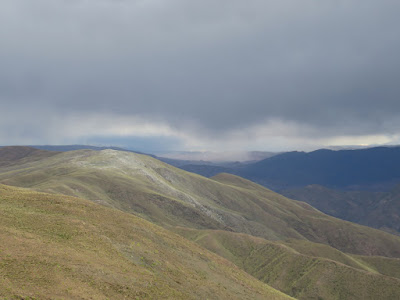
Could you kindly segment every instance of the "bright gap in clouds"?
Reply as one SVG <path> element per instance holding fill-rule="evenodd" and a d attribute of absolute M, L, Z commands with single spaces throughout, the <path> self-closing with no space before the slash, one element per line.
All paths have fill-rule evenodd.
<path fill-rule="evenodd" d="M 8 135 L 0 137 L 0 143 L 4 144 L 86 144 L 104 146 L 118 146 L 144 152 L 183 151 L 246 151 L 259 150 L 280 152 L 281 151 L 299 150 L 310 151 L 323 147 L 348 145 L 353 146 L 360 146 L 390 144 L 399 143 L 399 135 L 369 135 L 347 136 L 331 134 L 327 137 L 315 128 L 293 122 L 286 122 L 279 120 L 273 120 L 249 127 L 226 132 L 209 134 L 206 130 L 197 127 L 192 123 L 182 124 L 182 126 L 172 126 L 160 119 L 156 121 L 141 117 L 100 114 L 93 115 L 76 115 L 72 117 L 57 116 L 53 126 L 47 128 L 41 136 L 35 135 L 36 127 L 28 123 L 20 128 L 29 128 L 31 130 L 19 131 L 15 128 L 8 128 L 16 138 L 11 140 Z M 43 118 L 38 118 L 36 126 L 40 126 Z"/>

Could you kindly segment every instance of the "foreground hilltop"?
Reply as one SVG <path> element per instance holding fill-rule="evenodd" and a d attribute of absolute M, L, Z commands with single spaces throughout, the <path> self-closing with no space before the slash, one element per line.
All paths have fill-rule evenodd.
<path fill-rule="evenodd" d="M 0 253 L 2 258 L 0 262 L 0 298 L 37 299 L 61 298 L 88 299 L 209 299 L 289 299 L 289 297 L 258 281 L 226 260 L 177 235 L 132 215 L 78 198 L 40 193 L 24 189 L 0 185 Z"/>

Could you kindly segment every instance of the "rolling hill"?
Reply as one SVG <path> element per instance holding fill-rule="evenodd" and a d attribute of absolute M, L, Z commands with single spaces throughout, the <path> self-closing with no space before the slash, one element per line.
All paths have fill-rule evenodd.
<path fill-rule="evenodd" d="M 400 240 L 391 235 L 330 217 L 321 213 L 305 203 L 291 200 L 249 181 L 230 174 L 222 174 L 209 179 L 175 168 L 146 155 L 112 150 L 95 151 L 89 150 L 80 150 L 58 154 L 42 160 L 0 168 L 0 182 L 5 184 L 33 188 L 39 191 L 77 196 L 133 213 L 165 227 L 172 226 L 182 226 L 198 229 L 218 229 L 245 233 L 271 240 L 280 240 L 288 238 L 303 239 L 314 242 L 325 243 L 342 251 L 363 255 L 380 255 L 392 257 L 400 257 Z"/>
<path fill-rule="evenodd" d="M 258 281 L 226 260 L 169 231 L 132 215 L 96 204 L 90 201 L 72 197 L 34 192 L 30 190 L 0 185 L 0 298 L 9 299 L 174 299 L 289 299 L 289 297 Z"/>
<path fill-rule="evenodd" d="M 225 258 L 229 259 L 255 277 L 288 294 L 299 299 L 358 299 L 362 300 L 373 299 L 396 299 L 400 294 L 400 259 L 387 258 L 370 256 L 359 256 L 346 254 L 326 245 L 313 243 L 302 240 L 289 240 L 282 242 L 273 242 L 243 234 L 223 231 L 209 230 L 196 230 L 184 228 L 176 229 L 182 235 Z"/>
<path fill-rule="evenodd" d="M 112 150 L 94 151 L 88 149 L 57 154 L 40 160 L 23 162 L 0 168 L 0 183 L 24 187 L 44 192 L 76 196 L 144 218 L 169 230 L 174 231 L 229 260 L 255 277 L 288 294 L 300 299 L 335 299 L 343 297 L 350 299 L 373 299 L 378 294 L 384 299 L 393 299 L 393 295 L 399 296 L 399 274 L 394 266 L 399 266 L 400 250 L 400 238 L 384 232 L 337 219 L 326 215 L 304 202 L 291 200 L 255 183 L 231 174 L 220 174 L 212 178 L 207 178 L 178 169 L 146 155 Z"/>

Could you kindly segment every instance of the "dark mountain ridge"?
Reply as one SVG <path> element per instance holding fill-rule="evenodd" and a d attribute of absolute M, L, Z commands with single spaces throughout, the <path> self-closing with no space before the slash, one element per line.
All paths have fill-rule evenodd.
<path fill-rule="evenodd" d="M 375 147 L 375 148 L 352 150 L 342 150 L 336 151 L 324 149 L 314 151 L 309 153 L 303 152 L 292 152 L 284 153 L 256 163 L 248 165 L 236 171 L 238 175 L 253 180 L 273 189 L 278 190 L 289 187 L 296 187 L 317 184 L 331 188 L 342 189 L 383 189 L 389 186 L 393 186 L 395 182 L 400 182 L 400 147 Z"/>

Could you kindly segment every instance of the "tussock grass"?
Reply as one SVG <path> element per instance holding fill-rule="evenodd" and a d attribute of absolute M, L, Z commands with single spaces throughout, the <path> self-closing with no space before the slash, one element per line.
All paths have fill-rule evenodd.
<path fill-rule="evenodd" d="M 226 260 L 206 250 L 179 236 L 137 217 L 81 199 L 66 196 L 46 194 L 23 189 L 0 185 L 0 298 L 49 299 L 190 299 L 287 299 L 285 295 L 258 281 Z"/>
<path fill-rule="evenodd" d="M 277 289 L 299 299 L 398 299 L 400 295 L 400 282 L 398 275 L 399 259 L 378 257 L 354 256 L 343 253 L 326 245 L 299 240 L 290 240 L 285 242 L 269 241 L 244 234 L 222 231 L 189 229 L 180 227 L 175 229 L 179 233 L 223 257 L 228 259 L 245 270 L 250 274 Z"/>

